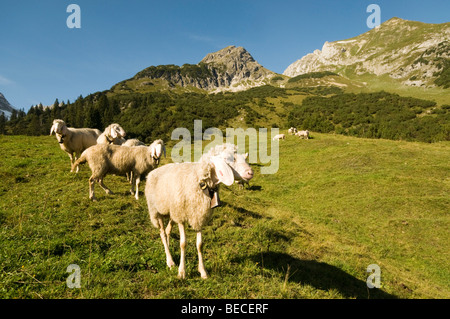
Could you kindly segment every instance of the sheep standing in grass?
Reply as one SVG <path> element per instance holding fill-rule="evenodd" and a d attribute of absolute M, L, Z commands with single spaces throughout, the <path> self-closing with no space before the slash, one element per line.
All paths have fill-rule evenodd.
<path fill-rule="evenodd" d="M 310 135 L 309 136 L 309 131 L 307 130 L 301 130 L 303 131 L 298 131 L 296 134 L 299 138 L 304 139 L 309 139 Z"/>
<path fill-rule="evenodd" d="M 173 222 L 177 223 L 179 228 L 181 255 L 178 275 L 181 279 L 185 278 L 185 251 L 186 245 L 185 226 L 187 222 L 197 233 L 196 245 L 198 254 L 198 270 L 202 278 L 208 278 L 203 262 L 202 249 L 202 229 L 210 219 L 213 208 L 219 204 L 218 195 L 218 187 L 220 183 L 230 186 L 239 174 L 249 180 L 253 175 L 252 167 L 242 165 L 237 167 L 238 171 L 233 168 L 235 156 L 235 149 L 226 147 L 217 155 L 204 155 L 199 162 L 172 163 L 160 167 L 148 173 L 145 191 L 151 221 L 154 226 L 159 229 L 166 256 L 167 265 L 171 268 L 175 265 L 169 249 L 169 237 Z M 163 218 L 168 218 L 169 222 L 165 230 Z"/>
<path fill-rule="evenodd" d="M 129 139 L 120 145 L 125 146 L 146 146 L 145 144 L 137 139 Z M 126 172 L 126 177 L 128 182 L 132 183 L 132 177 L 133 173 L 131 172 L 127 173 Z"/>
<path fill-rule="evenodd" d="M 273 140 L 277 140 L 278 138 L 278 140 L 283 139 L 285 139 L 285 134 L 278 134 L 274 136 L 273 139 Z"/>
<path fill-rule="evenodd" d="M 121 146 L 109 144 L 98 144 L 84 151 L 79 159 L 73 164 L 72 171 L 79 165 L 88 162 L 92 172 L 89 182 L 89 199 L 96 201 L 94 190 L 94 183 L 97 181 L 107 194 L 112 194 L 112 191 L 104 185 L 103 180 L 107 174 L 116 174 L 120 175 L 133 172 L 132 178 L 131 193 L 135 195 L 137 201 L 139 198 L 139 188 L 140 178 L 142 174 L 146 174 L 156 167 L 159 163 L 163 151 L 165 156 L 165 147 L 162 140 L 157 140 L 147 147 L 140 146 L 136 147 Z"/>
<path fill-rule="evenodd" d="M 104 131 L 97 139 L 97 144 L 109 144 L 120 145 L 124 143 L 125 141 L 124 137 L 126 136 L 126 132 L 125 131 L 119 124 L 115 123 L 113 123 L 106 127 Z"/>
<path fill-rule="evenodd" d="M 82 152 L 91 146 L 97 144 L 97 138 L 101 135 L 101 131 L 97 129 L 85 128 L 76 128 L 68 127 L 64 121 L 60 119 L 55 119 L 52 126 L 50 131 L 50 135 L 55 134 L 61 149 L 66 152 L 69 156 L 71 161 L 71 165 L 73 165 L 74 161 L 79 157 Z"/>

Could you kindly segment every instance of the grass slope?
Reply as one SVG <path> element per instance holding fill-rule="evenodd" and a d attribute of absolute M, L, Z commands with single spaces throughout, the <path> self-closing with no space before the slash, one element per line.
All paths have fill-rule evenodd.
<path fill-rule="evenodd" d="M 249 189 L 239 190 L 237 186 L 221 187 L 222 206 L 215 211 L 212 221 L 204 231 L 204 255 L 206 267 L 211 277 L 203 281 L 198 276 L 194 231 L 187 231 L 187 280 L 177 280 L 176 269 L 170 270 L 166 267 L 164 253 L 158 232 L 150 223 L 144 195 L 137 202 L 128 192 L 129 186 L 124 177 L 108 176 L 104 182 L 116 193 L 108 196 L 97 186 L 98 203 L 88 201 L 88 179 L 90 171 L 85 165 L 78 174 L 69 173 L 69 158 L 61 150 L 53 137 L 0 136 L 0 180 L 0 298 L 394 298 L 449 298 L 449 230 L 450 143 L 426 144 L 356 138 L 315 133 L 312 140 L 299 140 L 291 136 L 280 142 L 280 169 L 276 175 L 260 175 L 260 164 L 253 164 L 255 176 Z M 366 285 L 366 267 L 377 263 L 381 269 L 382 289 L 368 289 Z M 81 289 L 68 289 L 66 267 L 77 263 L 81 269 Z M 172 234 L 171 247 L 175 261 L 179 259 L 178 232 L 175 226 Z"/>

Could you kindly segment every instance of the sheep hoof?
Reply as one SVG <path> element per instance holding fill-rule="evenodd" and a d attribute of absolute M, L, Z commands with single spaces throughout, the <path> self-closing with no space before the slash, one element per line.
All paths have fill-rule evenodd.
<path fill-rule="evenodd" d="M 172 261 L 171 259 L 166 261 L 167 263 L 167 265 L 169 268 L 170 269 L 175 266 L 176 266 L 173 260 Z"/>
<path fill-rule="evenodd" d="M 178 276 L 179 279 L 185 279 L 185 271 L 179 271 Z"/>
<path fill-rule="evenodd" d="M 207 279 L 208 277 L 207 273 L 205 272 L 206 273 L 201 273 L 201 278 L 203 279 Z"/>

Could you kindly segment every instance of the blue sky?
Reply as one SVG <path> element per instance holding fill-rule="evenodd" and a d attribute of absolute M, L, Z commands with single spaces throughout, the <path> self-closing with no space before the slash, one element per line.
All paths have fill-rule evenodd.
<path fill-rule="evenodd" d="M 216 51 L 229 45 L 244 46 L 261 65 L 281 74 L 288 65 L 316 49 L 321 49 L 324 42 L 346 39 L 368 31 L 366 7 L 371 3 L 378 4 L 381 9 L 381 23 L 395 16 L 405 19 L 433 23 L 450 22 L 450 0 L 409 1 L 397 0 L 322 0 L 306 1 L 229 0 L 225 1 L 205 0 L 128 0 L 124 1 L 112 0 L 1 0 L 0 5 L 0 90 L 14 107 L 28 110 L 31 105 L 41 103 L 50 106 L 56 99 L 73 102 L 78 96 L 108 89 L 117 82 L 131 77 L 139 71 L 151 65 L 197 63 L 208 53 Z M 71 13 L 66 12 L 67 6 L 74 3 L 81 7 L 81 29 L 69 29 L 65 21 Z"/>

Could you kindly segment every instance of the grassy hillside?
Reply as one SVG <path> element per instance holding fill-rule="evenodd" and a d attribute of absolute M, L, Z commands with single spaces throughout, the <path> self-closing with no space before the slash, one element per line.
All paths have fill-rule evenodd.
<path fill-rule="evenodd" d="M 0 147 L 3 153 L 0 164 L 0 298 L 396 298 L 450 298 L 449 239 L 450 144 L 446 142 L 429 144 L 355 138 L 335 135 L 313 133 L 312 140 L 299 140 L 291 136 L 280 142 L 280 169 L 276 175 L 260 175 L 260 164 L 252 164 L 256 174 L 249 189 L 239 190 L 236 185 L 221 188 L 222 206 L 215 211 L 212 221 L 204 232 L 204 259 L 210 278 L 205 281 L 198 277 L 194 231 L 187 231 L 187 279 L 182 281 L 176 278 L 177 271 L 166 268 L 164 252 L 158 232 L 150 223 L 144 195 L 137 202 L 128 192 L 129 186 L 124 177 L 108 176 L 104 181 L 116 194 L 108 196 L 96 186 L 98 203 L 88 201 L 88 184 L 89 170 L 85 165 L 78 174 L 69 173 L 69 158 L 60 149 L 54 137 L 0 136 Z M 368 289 L 366 285 L 366 267 L 377 263 L 381 269 L 381 289 Z M 66 285 L 68 264 L 78 264 L 81 269 L 81 289 L 69 289 Z M 178 232 L 175 228 L 172 234 L 171 247 L 175 261 L 179 259 Z"/>

